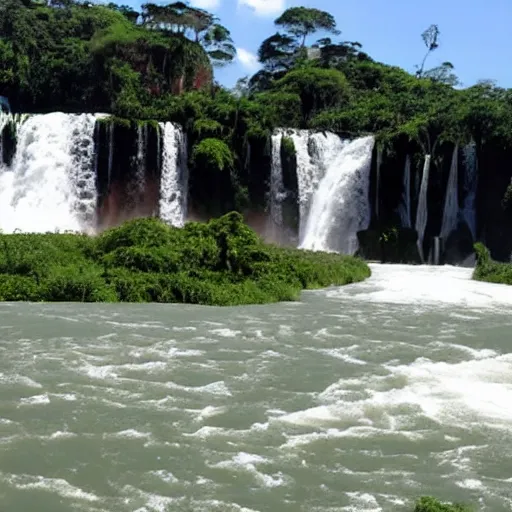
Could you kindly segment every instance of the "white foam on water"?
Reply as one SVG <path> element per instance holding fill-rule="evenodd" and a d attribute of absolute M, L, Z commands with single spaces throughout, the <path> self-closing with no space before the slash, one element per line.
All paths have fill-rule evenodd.
<path fill-rule="evenodd" d="M 155 476 L 156 476 L 166 483 L 170 484 L 179 482 L 179 479 L 177 478 L 170 472 L 162 469 L 163 470 L 158 470 L 152 471 L 149 473 Z"/>
<path fill-rule="evenodd" d="M 228 409 L 225 407 L 217 407 L 210 405 L 198 411 L 192 411 L 197 413 L 196 421 L 204 421 L 204 420 L 224 413 Z"/>
<path fill-rule="evenodd" d="M 65 401 L 76 401 L 77 399 L 76 394 L 66 393 L 64 394 L 51 394 L 51 397 L 58 398 Z"/>
<path fill-rule="evenodd" d="M 346 353 L 350 348 L 350 347 L 346 348 L 321 349 L 307 349 L 312 351 L 327 355 L 334 358 L 339 359 L 347 363 L 362 366 L 367 365 L 367 362 L 360 359 L 352 356 Z"/>
<path fill-rule="evenodd" d="M 241 334 L 241 331 L 228 328 L 221 328 L 219 329 L 214 329 L 210 330 L 210 333 L 217 336 L 222 337 L 229 338 L 233 338 Z"/>
<path fill-rule="evenodd" d="M 181 390 L 198 393 L 204 393 L 222 396 L 232 396 L 231 392 L 224 382 L 225 381 L 218 381 L 202 386 L 186 386 L 174 383 L 175 382 L 167 382 L 166 385 L 168 388 Z"/>
<path fill-rule="evenodd" d="M 428 418 L 441 425 L 470 430 L 484 426 L 509 431 L 512 427 L 512 354 L 494 356 L 455 363 L 435 362 L 425 358 L 419 358 L 410 365 L 384 366 L 390 373 L 386 376 L 368 376 L 362 379 L 341 379 L 316 397 L 321 405 L 282 416 L 277 421 L 324 429 L 323 432 L 290 437 L 286 446 L 290 447 L 309 443 L 323 438 L 354 437 L 369 437 L 373 435 L 393 434 L 404 435 L 412 439 L 424 436 L 419 428 L 422 418 Z M 350 400 L 350 393 L 357 383 L 356 399 Z"/>
<path fill-rule="evenodd" d="M 236 503 L 227 503 L 223 501 L 217 500 L 198 500 L 192 499 L 190 505 L 190 510 L 193 510 L 195 512 L 259 512 L 258 510 L 250 508 L 244 507 Z"/>
<path fill-rule="evenodd" d="M 135 429 L 129 429 L 121 431 L 111 434 L 104 434 L 104 438 L 132 439 L 147 439 L 149 440 L 152 436 L 152 434 L 147 432 L 141 432 Z"/>
<path fill-rule="evenodd" d="M 159 329 L 168 330 L 168 328 L 164 326 L 161 322 L 155 321 L 157 322 L 141 322 L 137 323 L 131 322 L 120 322 L 108 320 L 104 323 L 116 326 L 131 328 L 142 328 Z"/>
<path fill-rule="evenodd" d="M 205 352 L 201 350 L 193 349 L 180 349 L 176 347 L 172 347 L 172 348 L 168 350 L 168 356 L 173 357 L 198 357 L 203 356 Z"/>
<path fill-rule="evenodd" d="M 50 403 L 50 399 L 48 395 L 49 394 L 44 394 L 40 395 L 36 395 L 29 397 L 20 399 L 20 404 L 25 405 L 45 405 Z"/>
<path fill-rule="evenodd" d="M 376 498 L 372 495 L 368 493 L 358 492 L 346 492 L 351 502 L 351 506 L 345 507 L 341 508 L 347 512 L 381 512 L 382 510 L 378 503 Z"/>
<path fill-rule="evenodd" d="M 512 286 L 475 281 L 471 279 L 473 269 L 449 266 L 420 266 L 381 264 L 369 264 L 373 275 L 363 283 L 332 289 L 324 292 L 330 298 L 345 297 L 375 303 L 384 303 L 443 308 L 457 306 L 470 309 L 495 308 L 508 311 L 512 303 Z"/>
<path fill-rule="evenodd" d="M 64 498 L 67 498 L 92 502 L 98 501 L 99 497 L 92 493 L 86 492 L 79 488 L 72 485 L 64 479 L 54 478 L 49 478 L 41 476 L 23 475 L 8 475 L 6 479 L 10 485 L 20 490 L 27 490 L 34 489 L 47 491 L 58 495 Z"/>
<path fill-rule="evenodd" d="M 218 468 L 236 471 L 243 471 L 251 474 L 260 485 L 269 488 L 278 487 L 284 485 L 285 481 L 284 477 L 281 473 L 273 475 L 266 474 L 260 471 L 256 467 L 256 465 L 261 464 L 268 463 L 267 459 L 256 454 L 252 454 L 243 452 L 239 452 L 229 460 L 220 462 L 210 466 L 213 468 Z"/>
<path fill-rule="evenodd" d="M 486 488 L 480 480 L 472 479 L 465 479 L 465 480 L 458 482 L 457 481 L 457 485 L 463 488 L 471 490 L 482 490 Z"/>
<path fill-rule="evenodd" d="M 41 389 L 43 385 L 26 376 L 21 375 L 17 374 L 10 375 L 0 372 L 0 384 L 5 385 L 5 384 L 25 386 L 30 388 Z"/>

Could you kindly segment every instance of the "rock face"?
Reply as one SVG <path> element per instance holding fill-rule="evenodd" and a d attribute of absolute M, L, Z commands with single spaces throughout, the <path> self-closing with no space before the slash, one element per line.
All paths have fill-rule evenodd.
<path fill-rule="evenodd" d="M 357 232 L 359 247 L 358 255 L 366 259 L 380 261 L 384 263 L 420 264 L 421 260 L 417 246 L 417 232 L 409 227 L 389 230 L 373 230 L 371 229 Z"/>
<path fill-rule="evenodd" d="M 455 265 L 460 264 L 466 261 L 474 254 L 473 245 L 473 238 L 470 230 L 466 223 L 460 222 L 456 231 L 453 232 L 443 244 L 444 248 L 443 252 L 444 256 L 442 260 L 443 263 L 451 265 Z"/>

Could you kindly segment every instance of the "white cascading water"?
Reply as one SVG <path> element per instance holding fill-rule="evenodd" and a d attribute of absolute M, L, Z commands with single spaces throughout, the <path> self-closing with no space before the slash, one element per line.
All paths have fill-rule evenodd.
<path fill-rule="evenodd" d="M 343 146 L 343 143 L 340 137 L 331 132 L 317 133 L 311 133 L 307 130 L 294 130 L 290 136 L 294 142 L 297 162 L 297 171 L 299 210 L 300 219 L 299 226 L 299 240 L 303 239 L 305 235 L 306 225 L 312 203 L 313 196 L 319 185 L 320 181 L 331 166 L 332 162 L 336 160 Z"/>
<path fill-rule="evenodd" d="M 184 225 L 187 213 L 188 173 L 187 164 L 187 145 L 186 136 L 180 127 L 169 122 L 159 124 L 162 131 L 162 152 L 160 198 L 159 206 L 160 212 L 160 217 L 164 222 L 180 228 Z"/>
<path fill-rule="evenodd" d="M 146 170 L 146 161 L 147 135 L 147 124 L 141 125 L 139 123 L 137 131 L 137 143 L 136 166 L 136 190 L 138 194 L 143 194 L 145 189 L 146 183 L 146 178 L 145 174 Z"/>
<path fill-rule="evenodd" d="M 428 211 L 427 196 L 429 177 L 431 159 L 431 155 L 426 154 L 425 157 L 420 189 L 419 194 L 415 226 L 418 236 L 417 244 L 420 256 L 422 261 L 425 262 L 423 246 L 424 235 L 428 218 Z"/>
<path fill-rule="evenodd" d="M 478 166 L 476 150 L 476 145 L 473 143 L 463 147 L 463 159 L 465 171 L 464 178 L 464 188 L 465 198 L 462 210 L 462 217 L 468 226 L 472 234 L 474 242 L 476 239 L 476 197 L 478 185 Z"/>
<path fill-rule="evenodd" d="M 446 189 L 445 202 L 440 236 L 445 243 L 450 234 L 457 228 L 459 215 L 458 186 L 458 145 L 456 145 L 453 152 L 449 176 Z"/>
<path fill-rule="evenodd" d="M 368 228 L 370 220 L 370 204 L 368 195 L 371 163 L 375 140 L 373 136 L 368 136 L 349 141 L 340 142 L 341 149 L 329 166 L 317 189 L 314 194 L 306 225 L 305 233 L 299 248 L 318 251 L 339 252 L 347 254 L 354 254 L 358 247 L 357 232 Z"/>
<path fill-rule="evenodd" d="M 319 166 L 313 163 L 309 153 L 309 140 L 310 132 L 307 130 L 294 130 L 289 136 L 293 140 L 296 154 L 297 168 L 298 202 L 299 200 L 299 240 L 303 231 L 304 220 L 307 216 L 310 201 L 313 193 L 320 179 L 319 175 L 321 171 Z"/>
<path fill-rule="evenodd" d="M 410 155 L 407 155 L 404 168 L 403 181 L 403 186 L 402 201 L 399 207 L 398 214 L 399 212 L 402 227 L 407 228 L 411 228 L 411 187 L 410 183 L 411 167 L 411 162 Z"/>
<path fill-rule="evenodd" d="M 53 113 L 20 118 L 17 125 L 17 145 L 11 168 L 3 168 L 0 175 L 0 230 L 9 233 L 18 230 L 24 232 L 37 232 L 74 231 L 89 232 L 94 229 L 97 198 L 94 149 L 94 135 L 96 116 L 92 114 L 66 114 L 57 112 Z"/>
<path fill-rule="evenodd" d="M 271 231 L 270 236 L 276 235 L 276 228 L 282 226 L 283 220 L 282 202 L 286 196 L 286 192 L 284 188 L 282 169 L 281 148 L 282 144 L 283 130 L 276 130 L 272 136 L 271 141 L 272 159 L 270 181 L 270 190 L 269 211 L 271 224 L 268 229 Z"/>

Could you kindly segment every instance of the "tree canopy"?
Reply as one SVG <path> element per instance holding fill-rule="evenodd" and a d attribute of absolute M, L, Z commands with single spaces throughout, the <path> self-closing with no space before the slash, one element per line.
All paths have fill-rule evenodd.
<path fill-rule="evenodd" d="M 487 82 L 465 89 L 454 89 L 459 85 L 452 62 L 439 62 L 429 68 L 426 64 L 440 45 L 440 27 L 432 24 L 421 36 L 427 50 L 414 73 L 373 61 L 359 42 L 334 39 L 339 33 L 336 21 L 330 13 L 313 8 L 295 7 L 286 10 L 274 22 L 279 31 L 267 36 L 257 51 L 262 70 L 240 82 L 235 91 L 228 91 L 213 82 L 213 65 L 226 64 L 233 60 L 236 50 L 229 31 L 214 14 L 180 1 L 167 4 L 144 3 L 138 11 L 127 5 L 82 3 L 77 0 L 53 0 L 46 4 L 32 0 L 3 0 L 0 4 L 0 94 L 8 98 L 14 110 L 34 111 L 61 110 L 85 110 L 113 112 L 116 116 L 177 121 L 194 130 L 193 143 L 200 143 L 203 138 L 219 138 L 233 153 L 233 167 L 240 167 L 248 139 L 256 137 L 262 140 L 277 126 L 331 130 L 354 134 L 373 132 L 383 139 L 404 136 L 415 139 L 427 149 L 442 140 L 510 140 L 512 136 L 511 92 Z M 221 148 L 211 141 L 200 148 Z"/>
<path fill-rule="evenodd" d="M 320 30 L 334 34 L 340 34 L 336 27 L 336 19 L 329 13 L 315 8 L 299 7 L 294 7 L 288 9 L 274 21 L 278 27 L 282 27 L 297 40 L 301 47 L 305 46 L 307 36 Z"/>

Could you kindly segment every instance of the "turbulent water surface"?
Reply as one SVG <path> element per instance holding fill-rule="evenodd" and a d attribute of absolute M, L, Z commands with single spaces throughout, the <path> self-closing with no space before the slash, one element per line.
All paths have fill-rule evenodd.
<path fill-rule="evenodd" d="M 413 497 L 432 493 L 443 499 L 471 501 L 485 511 L 509 511 L 512 505 L 512 363 L 511 326 L 512 288 L 472 282 L 469 269 L 429 267 L 373 266 L 374 277 L 362 284 L 304 294 L 302 303 L 225 309 L 170 305 L 82 305 L 0 304 L 0 509 L 11 512 L 106 511 L 110 512 L 211 511 L 410 511 Z"/>

